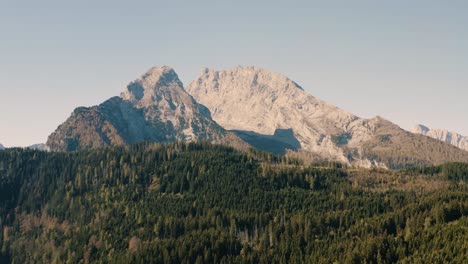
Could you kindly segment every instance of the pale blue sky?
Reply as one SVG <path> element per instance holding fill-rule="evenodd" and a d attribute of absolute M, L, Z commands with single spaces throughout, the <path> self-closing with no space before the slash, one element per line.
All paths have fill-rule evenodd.
<path fill-rule="evenodd" d="M 0 0 L 0 143 L 9 146 L 22 146 L 46 141 L 47 136 L 78 106 L 91 106 L 120 93 L 126 85 L 154 65 L 169 65 L 175 68 L 184 83 L 188 83 L 205 67 L 221 69 L 239 65 L 254 65 L 283 73 L 298 83 L 313 95 L 363 117 L 382 116 L 408 129 L 419 123 L 434 127 L 450 129 L 468 135 L 468 1 L 269 1 L 42 1 Z"/>

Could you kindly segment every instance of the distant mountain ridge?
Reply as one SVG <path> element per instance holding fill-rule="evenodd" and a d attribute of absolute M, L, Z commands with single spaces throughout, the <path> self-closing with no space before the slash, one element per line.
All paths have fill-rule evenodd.
<path fill-rule="evenodd" d="M 49 151 L 49 147 L 45 144 L 41 143 L 42 144 L 36 144 L 26 147 L 25 148 L 29 149 L 45 151 Z M 4 145 L 0 144 L 0 150 L 3 150 L 7 148 Z"/>
<path fill-rule="evenodd" d="M 423 125 L 418 125 L 411 131 L 414 133 L 423 135 L 448 143 L 457 147 L 464 150 L 468 151 L 468 136 L 464 136 L 459 134 L 455 132 L 451 132 L 447 130 L 443 129 L 432 129 L 427 127 Z"/>
<path fill-rule="evenodd" d="M 216 142 L 230 137 L 226 137 L 227 133 L 224 129 L 211 119 L 209 110 L 195 101 L 183 88 L 182 84 L 174 70 L 166 65 L 162 67 L 153 67 L 140 78 L 130 83 L 120 97 L 114 97 L 97 106 L 89 107 L 78 107 L 72 114 L 56 131 L 49 136 L 47 144 L 52 151 L 71 151 L 90 148 L 98 148 L 107 146 L 132 144 L 145 141 L 160 142 L 173 142 L 179 140 L 188 141 L 205 140 Z"/>
<path fill-rule="evenodd" d="M 47 145 L 43 143 L 38 143 L 40 144 L 34 144 L 27 147 L 26 148 L 28 149 L 44 151 L 49 151 L 50 149 Z"/>

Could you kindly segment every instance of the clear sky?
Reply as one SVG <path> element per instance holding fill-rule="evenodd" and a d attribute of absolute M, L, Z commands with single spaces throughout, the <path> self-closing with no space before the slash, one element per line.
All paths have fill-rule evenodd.
<path fill-rule="evenodd" d="M 44 1 L 0 0 L 0 142 L 7 146 L 23 146 L 46 141 L 47 136 L 78 106 L 92 106 L 120 93 L 129 82 L 135 79 L 153 65 L 171 65 L 185 84 L 194 79 L 204 67 L 219 69 L 240 65 L 254 65 L 285 74 L 313 95 L 362 117 L 382 116 L 409 130 L 419 122 L 435 128 L 444 128 L 468 135 L 468 1 L 395 0 L 387 1 L 207 1 L 86 1 Z"/>

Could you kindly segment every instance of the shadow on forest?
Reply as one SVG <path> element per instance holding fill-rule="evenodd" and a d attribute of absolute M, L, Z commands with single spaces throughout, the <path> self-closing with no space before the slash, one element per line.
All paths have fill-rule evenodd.
<path fill-rule="evenodd" d="M 284 155 L 288 149 L 296 151 L 301 148 L 300 142 L 296 138 L 292 129 L 276 129 L 273 135 L 260 134 L 252 131 L 236 130 L 231 131 L 248 143 L 254 147 L 259 149 L 277 154 Z"/>

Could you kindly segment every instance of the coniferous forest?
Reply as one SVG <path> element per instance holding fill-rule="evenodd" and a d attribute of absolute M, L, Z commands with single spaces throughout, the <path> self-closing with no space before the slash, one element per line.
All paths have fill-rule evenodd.
<path fill-rule="evenodd" d="M 55 153 L 18 149 L 0 150 L 0 234 L 1 262 L 8 263 L 396 263 L 466 263 L 468 256 L 468 164 L 454 163 L 431 167 L 421 167 L 401 170 L 361 169 L 351 168 L 335 163 L 305 164 L 299 160 L 254 150 L 240 152 L 229 147 L 200 143 L 146 144 L 67 153 Z"/>

